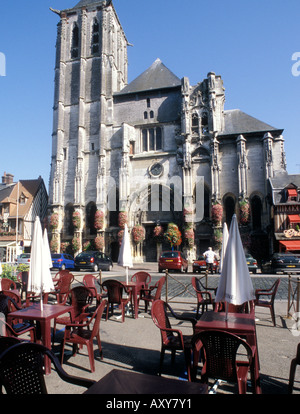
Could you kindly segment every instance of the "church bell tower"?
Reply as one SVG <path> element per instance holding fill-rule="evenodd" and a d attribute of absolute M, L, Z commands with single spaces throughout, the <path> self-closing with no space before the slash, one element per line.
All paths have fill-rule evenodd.
<path fill-rule="evenodd" d="M 75 213 L 81 218 L 74 234 L 77 239 L 81 241 L 87 204 L 92 200 L 96 201 L 98 210 L 105 204 L 106 170 L 109 166 L 109 144 L 107 140 L 113 120 L 113 94 L 119 91 L 127 85 L 127 49 L 128 43 L 111 0 L 82 0 L 72 8 L 62 11 L 50 9 L 60 17 L 57 32 L 55 74 L 55 86 L 53 116 L 52 153 L 49 194 L 51 215 L 56 213 L 57 223 L 52 239 L 57 239 L 57 244 L 73 233 L 67 229 L 73 224 L 68 225 Z"/>

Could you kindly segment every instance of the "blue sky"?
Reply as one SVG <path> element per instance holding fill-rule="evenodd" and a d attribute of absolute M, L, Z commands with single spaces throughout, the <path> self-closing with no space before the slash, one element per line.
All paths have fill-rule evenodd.
<path fill-rule="evenodd" d="M 128 50 L 129 64 L 129 81 L 133 80 L 158 58 L 179 77 L 187 76 L 193 85 L 203 80 L 211 70 L 222 77 L 226 91 L 225 109 L 239 109 L 279 129 L 284 129 L 285 146 L 289 174 L 300 173 L 299 131 L 300 107 L 299 97 L 300 77 L 292 75 L 293 54 L 300 51 L 299 21 L 300 13 L 300 0 L 217 0 L 210 2 L 199 0 L 113 0 L 114 4 L 129 42 L 135 45 Z M 41 175 L 48 186 L 51 157 L 52 111 L 54 86 L 54 67 L 57 17 L 48 7 L 62 10 L 73 7 L 79 0 L 15 0 L 2 5 L 0 19 L 0 51 L 6 58 L 6 76 L 0 76 L 0 175 L 5 171 L 14 175 L 16 179 L 33 179 Z"/>

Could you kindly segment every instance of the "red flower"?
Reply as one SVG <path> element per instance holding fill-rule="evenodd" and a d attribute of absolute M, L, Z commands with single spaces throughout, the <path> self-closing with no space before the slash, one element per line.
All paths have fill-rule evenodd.
<path fill-rule="evenodd" d="M 136 244 L 138 244 L 142 242 L 144 240 L 145 236 L 145 231 L 143 227 L 144 226 L 139 225 L 134 227 L 133 226 L 132 233 L 133 239 Z"/>
<path fill-rule="evenodd" d="M 94 225 L 95 229 L 100 230 L 102 230 L 104 225 L 104 212 L 102 211 L 97 210 L 95 214 Z"/>

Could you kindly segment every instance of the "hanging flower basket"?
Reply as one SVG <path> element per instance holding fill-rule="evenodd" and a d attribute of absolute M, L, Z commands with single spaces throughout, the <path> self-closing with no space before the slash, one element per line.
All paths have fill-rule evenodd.
<path fill-rule="evenodd" d="M 72 218 L 73 225 L 75 229 L 79 229 L 81 225 L 81 216 L 80 212 L 74 212 Z"/>
<path fill-rule="evenodd" d="M 51 252 L 56 253 L 57 253 L 58 249 L 58 241 L 56 239 L 52 239 L 50 243 L 50 248 Z"/>
<path fill-rule="evenodd" d="M 153 235 L 156 242 L 158 243 L 162 243 L 164 235 L 163 227 L 159 225 L 158 225 L 154 228 L 153 233 Z"/>
<path fill-rule="evenodd" d="M 54 213 L 50 216 L 50 220 L 49 224 L 51 229 L 53 230 L 58 228 L 59 221 L 59 217 L 58 213 Z"/>
<path fill-rule="evenodd" d="M 194 230 L 192 228 L 188 228 L 187 230 L 186 228 L 184 235 L 187 245 L 189 248 L 193 248 L 194 246 L 195 238 L 194 234 Z"/>
<path fill-rule="evenodd" d="M 211 212 L 212 216 L 212 221 L 213 221 L 215 225 L 220 225 L 222 221 L 223 215 L 223 207 L 221 204 L 217 203 L 213 205 L 212 204 L 212 208 Z"/>
<path fill-rule="evenodd" d="M 179 230 L 177 225 L 173 223 L 169 223 L 168 226 L 167 230 L 164 235 L 167 242 L 169 242 L 172 248 L 175 246 L 180 246 L 182 242 L 182 236 L 180 231 Z"/>
<path fill-rule="evenodd" d="M 83 251 L 93 250 L 93 242 L 89 240 L 89 241 L 84 242 L 83 245 Z"/>
<path fill-rule="evenodd" d="M 67 249 L 70 245 L 70 243 L 68 242 L 62 242 L 61 245 L 61 252 L 64 253 L 65 253 Z"/>
<path fill-rule="evenodd" d="M 215 229 L 214 236 L 214 242 L 217 246 L 218 245 L 222 244 L 223 239 L 223 235 L 222 231 L 221 231 L 217 229 L 216 231 Z"/>
<path fill-rule="evenodd" d="M 104 249 L 104 237 L 105 236 L 101 235 L 97 237 L 96 237 L 94 241 L 95 246 L 96 250 L 101 251 Z"/>
<path fill-rule="evenodd" d="M 125 224 L 128 224 L 128 217 L 127 212 L 123 212 L 125 211 L 119 213 L 118 221 L 119 227 L 123 229 L 125 228 Z"/>
<path fill-rule="evenodd" d="M 118 237 L 119 245 L 121 246 L 124 234 L 124 230 L 120 230 L 118 233 Z"/>
<path fill-rule="evenodd" d="M 74 252 L 78 252 L 80 248 L 80 239 L 78 237 L 74 237 L 72 240 L 72 247 Z"/>
<path fill-rule="evenodd" d="M 192 221 L 192 209 L 190 208 L 185 208 L 183 211 L 184 221 L 187 222 L 187 223 Z"/>
<path fill-rule="evenodd" d="M 133 227 L 132 232 L 133 241 L 137 244 L 141 243 L 145 238 L 145 231 L 143 227 L 143 226 L 138 225 Z"/>
<path fill-rule="evenodd" d="M 250 215 L 250 210 L 249 203 L 246 201 L 244 200 L 239 203 L 240 215 L 240 224 L 245 225 L 246 225 L 249 223 Z"/>
<path fill-rule="evenodd" d="M 97 210 L 95 214 L 94 225 L 95 229 L 100 230 L 102 230 L 104 225 L 104 212 L 102 211 Z"/>

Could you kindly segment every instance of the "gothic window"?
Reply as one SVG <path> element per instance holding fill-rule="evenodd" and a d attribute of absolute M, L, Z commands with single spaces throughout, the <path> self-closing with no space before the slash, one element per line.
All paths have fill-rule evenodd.
<path fill-rule="evenodd" d="M 161 150 L 162 148 L 162 132 L 160 127 L 156 127 L 156 128 L 143 129 L 142 132 L 142 152 L 155 151 Z"/>
<path fill-rule="evenodd" d="M 64 231 L 67 236 L 71 236 L 74 234 L 74 230 L 73 219 L 74 208 L 73 204 L 69 204 L 65 207 L 64 224 Z"/>
<path fill-rule="evenodd" d="M 96 209 L 97 211 L 96 205 L 94 202 L 90 202 L 86 207 L 86 226 L 87 234 L 91 235 L 95 235 L 97 234 L 97 230 L 96 230 L 94 225 L 95 217 Z"/>
<path fill-rule="evenodd" d="M 231 222 L 232 218 L 235 213 L 235 201 L 233 197 L 231 196 L 227 196 L 225 200 L 224 207 L 225 205 L 225 214 L 226 222 L 229 229 Z"/>
<path fill-rule="evenodd" d="M 153 119 L 154 117 L 154 112 L 152 111 L 150 111 L 150 118 Z"/>
<path fill-rule="evenodd" d="M 73 27 L 72 34 L 72 40 L 71 57 L 74 58 L 78 58 L 79 54 L 79 29 L 76 23 L 75 23 Z"/>
<path fill-rule="evenodd" d="M 262 205 L 262 204 L 261 200 L 259 196 L 254 196 L 251 200 L 251 208 L 252 222 L 252 226 L 253 230 L 260 230 L 261 228 Z"/>
<path fill-rule="evenodd" d="M 194 113 L 192 116 L 192 134 L 195 135 L 199 135 L 199 119 L 198 114 Z"/>
<path fill-rule="evenodd" d="M 151 106 L 151 102 L 150 98 L 147 98 L 147 108 L 150 108 Z"/>
<path fill-rule="evenodd" d="M 92 54 L 95 55 L 99 53 L 100 34 L 99 29 L 99 24 L 96 18 L 93 24 L 92 35 L 92 42 L 91 46 L 92 50 Z"/>
<path fill-rule="evenodd" d="M 119 226 L 118 222 L 119 208 L 119 192 L 118 188 L 114 187 L 111 191 L 113 191 L 116 193 L 111 197 L 114 198 L 115 196 L 115 206 L 112 206 L 112 208 L 109 208 L 109 225 L 112 227 L 117 227 Z M 108 197 L 110 197 L 110 194 L 108 194 Z"/>
<path fill-rule="evenodd" d="M 201 127 L 202 135 L 206 135 L 204 134 L 208 133 L 208 119 L 207 114 L 203 114 L 201 118 Z"/>
<path fill-rule="evenodd" d="M 146 110 L 144 113 L 144 118 L 145 120 L 148 119 L 148 114 Z"/>

